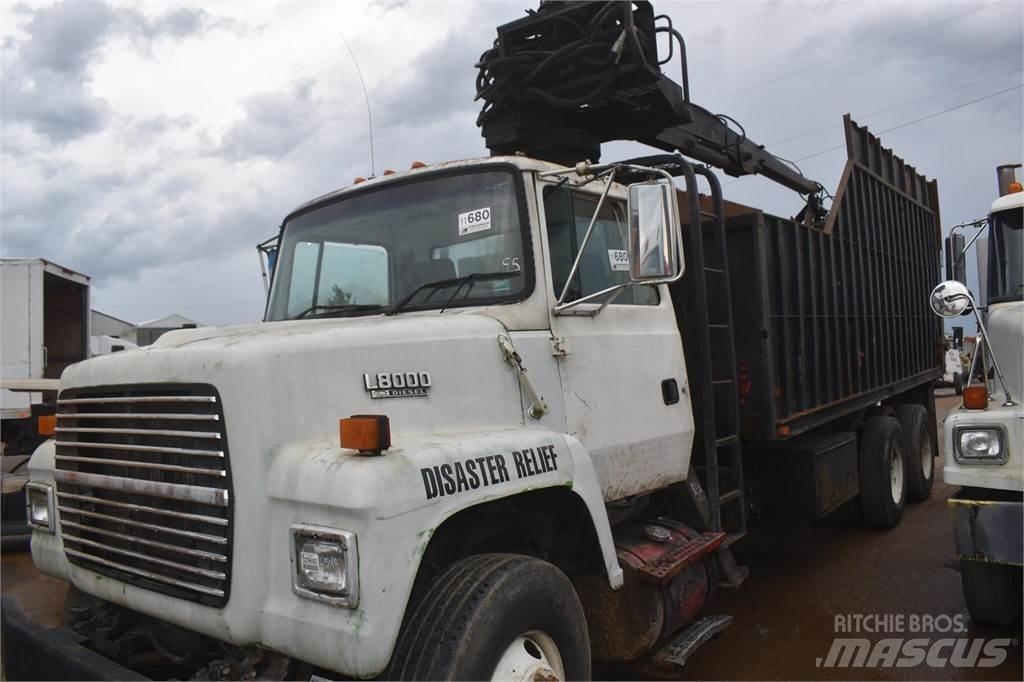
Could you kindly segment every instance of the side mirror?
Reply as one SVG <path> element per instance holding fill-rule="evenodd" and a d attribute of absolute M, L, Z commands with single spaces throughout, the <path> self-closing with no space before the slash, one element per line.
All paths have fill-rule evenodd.
<path fill-rule="evenodd" d="M 645 282 L 677 277 L 682 267 L 678 246 L 678 238 L 680 221 L 675 188 L 668 179 L 632 184 L 628 186 L 628 229 L 630 277 L 633 282 Z"/>
<path fill-rule="evenodd" d="M 929 303 L 932 310 L 938 316 L 949 318 L 959 316 L 968 308 L 972 301 L 970 293 L 965 284 L 955 280 L 948 280 L 937 285 L 930 294 Z"/>
<path fill-rule="evenodd" d="M 946 274 L 947 280 L 954 280 L 965 284 L 967 280 L 966 271 L 966 254 L 964 253 L 966 246 L 966 240 L 963 234 L 955 234 L 945 239 L 946 260 Z"/>

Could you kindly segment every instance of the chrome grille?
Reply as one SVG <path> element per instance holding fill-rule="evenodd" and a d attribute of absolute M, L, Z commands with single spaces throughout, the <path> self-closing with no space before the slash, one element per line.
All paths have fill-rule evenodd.
<path fill-rule="evenodd" d="M 205 385 L 162 384 L 64 390 L 58 397 L 56 459 L 57 508 L 65 551 L 70 563 L 152 590 L 213 606 L 223 606 L 229 597 L 231 558 L 232 498 L 229 460 L 222 408 L 214 387 Z"/>

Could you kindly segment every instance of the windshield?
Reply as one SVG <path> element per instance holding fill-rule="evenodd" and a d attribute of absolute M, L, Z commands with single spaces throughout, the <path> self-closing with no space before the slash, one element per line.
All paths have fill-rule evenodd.
<path fill-rule="evenodd" d="M 529 293 L 528 265 L 524 260 L 525 238 L 521 223 L 516 175 L 511 171 L 490 169 L 429 176 L 352 195 L 300 214 L 285 224 L 267 316 L 268 321 L 317 316 L 375 314 L 399 304 L 396 311 L 498 303 L 519 300 Z"/>
<path fill-rule="evenodd" d="M 1024 299 L 1024 232 L 1022 232 L 1022 217 L 1024 209 L 1016 208 L 991 214 L 989 281 L 988 303 Z"/>

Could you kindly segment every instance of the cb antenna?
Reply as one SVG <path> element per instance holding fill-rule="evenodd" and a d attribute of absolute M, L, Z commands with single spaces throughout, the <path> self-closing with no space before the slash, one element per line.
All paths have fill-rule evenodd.
<path fill-rule="evenodd" d="M 370 161 L 371 169 L 371 177 L 375 177 L 374 145 L 372 115 L 370 101 L 364 79 L 357 59 L 352 49 L 346 39 L 343 33 L 339 29 L 339 34 L 354 64 L 363 91 L 367 112 L 369 131 Z"/>

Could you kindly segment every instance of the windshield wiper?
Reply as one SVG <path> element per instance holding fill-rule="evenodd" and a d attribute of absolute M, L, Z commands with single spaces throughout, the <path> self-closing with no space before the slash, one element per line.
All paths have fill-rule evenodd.
<path fill-rule="evenodd" d="M 464 285 L 471 284 L 466 295 L 468 296 L 474 282 L 515 277 L 519 275 L 519 271 L 512 272 L 472 273 L 460 277 L 443 279 L 426 282 L 420 285 L 396 303 L 384 314 L 389 315 L 394 315 L 403 310 L 417 294 L 426 289 L 440 289 L 455 286 L 456 288 L 452 295 L 442 308 L 442 312 Z"/>
<path fill-rule="evenodd" d="M 293 320 L 316 317 L 327 317 L 335 314 L 362 311 L 382 310 L 384 306 L 377 304 L 316 304 L 288 319 Z"/>

